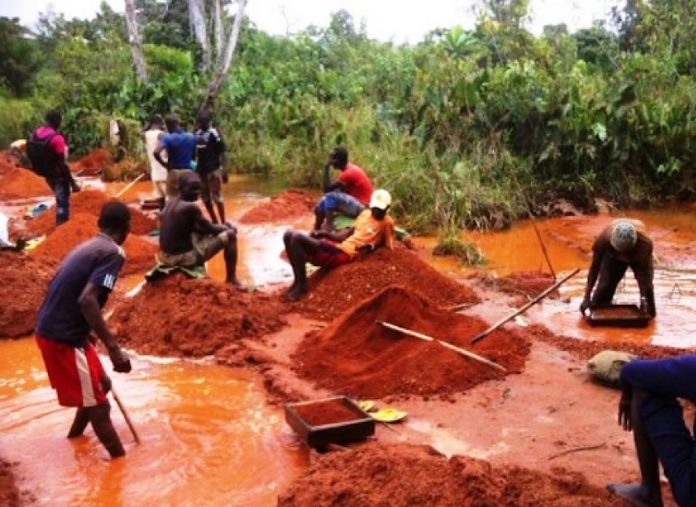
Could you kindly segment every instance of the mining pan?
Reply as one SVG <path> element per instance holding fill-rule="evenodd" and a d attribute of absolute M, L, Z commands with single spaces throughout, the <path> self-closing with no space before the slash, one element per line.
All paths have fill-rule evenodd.
<path fill-rule="evenodd" d="M 587 322 L 592 326 L 632 327 L 637 328 L 645 327 L 649 324 L 650 317 L 639 309 L 636 305 L 624 304 L 620 304 L 594 308 L 586 318 Z"/>
<path fill-rule="evenodd" d="M 362 440 L 375 434 L 375 421 L 348 397 L 334 397 L 325 399 L 285 404 L 285 417 L 288 424 L 303 440 L 310 447 L 322 447 L 332 443 L 337 444 Z"/>

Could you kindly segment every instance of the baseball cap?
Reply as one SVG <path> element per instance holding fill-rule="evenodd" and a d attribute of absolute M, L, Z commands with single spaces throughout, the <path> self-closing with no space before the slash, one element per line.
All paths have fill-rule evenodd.
<path fill-rule="evenodd" d="M 390 206 L 392 201 L 390 193 L 386 190 L 382 189 L 378 189 L 373 192 L 370 202 L 369 207 L 372 208 L 377 208 L 383 210 Z"/>
<path fill-rule="evenodd" d="M 613 248 L 619 252 L 626 252 L 632 249 L 635 245 L 637 241 L 637 231 L 634 225 L 627 221 L 621 221 L 613 227 L 610 238 L 610 242 Z"/>

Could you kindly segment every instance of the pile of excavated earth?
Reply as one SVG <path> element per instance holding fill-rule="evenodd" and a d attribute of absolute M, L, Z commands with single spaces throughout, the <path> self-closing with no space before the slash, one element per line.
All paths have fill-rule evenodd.
<path fill-rule="evenodd" d="M 269 202 L 258 205 L 248 211 L 239 219 L 240 223 L 247 224 L 254 224 L 278 221 L 285 221 L 302 216 L 310 212 L 316 204 L 316 198 L 312 196 L 309 192 L 299 189 L 289 189 L 271 198 Z"/>
<path fill-rule="evenodd" d="M 27 169 L 20 167 L 16 160 L 4 152 L 0 154 L 0 199 L 5 200 L 14 200 L 27 199 L 45 196 L 50 196 L 52 192 L 45 180 L 31 171 Z"/>

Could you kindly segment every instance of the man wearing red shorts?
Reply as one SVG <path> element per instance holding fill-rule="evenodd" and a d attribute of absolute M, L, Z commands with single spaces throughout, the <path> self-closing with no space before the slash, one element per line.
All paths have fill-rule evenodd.
<path fill-rule="evenodd" d="M 67 438 L 74 438 L 82 435 L 88 423 L 92 424 L 95 433 L 112 458 L 123 456 L 125 451 L 110 419 L 110 406 L 106 396 L 111 382 L 104 370 L 90 338 L 91 331 L 100 339 L 107 349 L 115 371 L 126 373 L 131 370 L 130 360 L 119 346 L 103 318 L 101 310 L 114 286 L 125 257 L 122 246 L 130 230 L 130 212 L 124 204 L 112 200 L 102 207 L 98 221 L 101 233 L 77 247 L 64 259 L 50 284 L 44 301 L 38 315 L 36 329 L 36 340 L 41 352 L 51 385 L 56 390 L 60 406 L 77 407 L 76 415 Z"/>
<path fill-rule="evenodd" d="M 309 235 L 290 230 L 285 233 L 283 238 L 287 255 L 293 270 L 294 280 L 286 295 L 288 300 L 293 301 L 300 299 L 308 292 L 308 288 L 305 263 L 309 262 L 317 266 L 332 268 L 349 262 L 363 252 L 370 252 L 381 246 L 393 247 L 394 222 L 387 214 L 391 201 L 391 196 L 386 190 L 380 189 L 373 193 L 369 202 L 369 209 L 362 211 L 355 221 L 354 227 L 340 232 L 314 231 Z"/>

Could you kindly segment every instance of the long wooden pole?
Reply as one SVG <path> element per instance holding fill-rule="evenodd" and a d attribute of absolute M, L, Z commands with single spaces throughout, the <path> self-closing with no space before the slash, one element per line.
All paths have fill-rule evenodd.
<path fill-rule="evenodd" d="M 554 281 L 557 279 L 556 274 L 551 263 L 545 244 L 541 236 L 541 234 L 536 224 L 536 222 L 530 210 L 528 208 L 527 212 L 532 224 L 539 242 L 541 246 L 543 254 L 553 277 Z"/>
<path fill-rule="evenodd" d="M 563 284 L 564 283 L 578 273 L 581 269 L 577 268 L 569 274 L 542 292 L 522 307 L 494 324 L 473 338 L 469 343 L 474 344 L 486 337 L 489 334 L 517 316 L 523 313 L 532 306 L 540 301 Z"/>
<path fill-rule="evenodd" d="M 425 341 L 436 342 L 444 347 L 459 353 L 464 356 L 496 369 L 507 372 L 507 369 L 496 363 L 481 356 L 442 340 L 436 339 L 428 335 L 395 325 L 384 321 L 378 320 L 377 323 L 389 329 L 417 338 Z"/>
<path fill-rule="evenodd" d="M 121 190 L 117 193 L 115 197 L 119 198 L 124 194 L 131 188 L 140 180 L 146 175 L 142 173 L 141 173 L 133 180 Z"/>
<path fill-rule="evenodd" d="M 136 430 L 120 398 L 115 391 L 111 386 L 111 392 L 131 432 L 132 433 L 136 443 L 140 444 L 140 439 Z"/>

